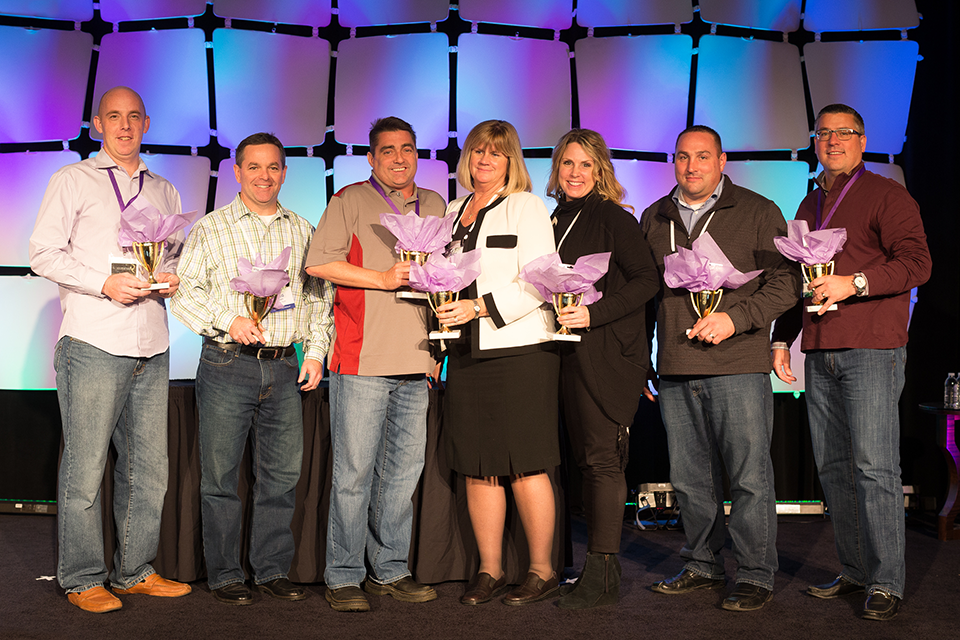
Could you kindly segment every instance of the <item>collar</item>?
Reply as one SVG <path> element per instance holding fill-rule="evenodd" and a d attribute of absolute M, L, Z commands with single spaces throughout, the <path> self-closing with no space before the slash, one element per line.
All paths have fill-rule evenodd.
<path fill-rule="evenodd" d="M 124 169 L 107 153 L 102 146 L 100 150 L 94 157 L 94 166 L 98 169 L 106 169 L 115 168 L 126 173 Z M 142 158 L 139 158 L 139 165 L 137 171 L 134 175 L 144 172 L 148 176 L 153 177 Z"/>
<path fill-rule="evenodd" d="M 842 188 L 851 177 L 857 173 L 862 166 L 864 166 L 864 162 L 862 161 L 848 173 L 844 173 L 839 175 L 834 182 L 833 189 Z M 825 186 L 825 171 L 822 171 L 814 180 L 818 187 L 822 189 L 825 194 L 829 193 L 829 190 Z"/>
<path fill-rule="evenodd" d="M 239 192 L 238 192 L 231 204 L 229 210 L 233 222 L 237 222 L 247 215 L 253 216 L 259 219 L 259 215 L 251 211 L 243 201 Z M 290 213 L 278 201 L 277 206 L 277 212 L 280 217 L 289 218 Z"/>
<path fill-rule="evenodd" d="M 372 171 L 369 179 L 376 181 L 388 196 L 396 195 L 402 199 L 405 204 L 415 200 L 419 200 L 419 188 L 414 181 L 413 195 L 408 198 L 399 191 L 388 186 L 381 181 L 377 177 Z"/>
<path fill-rule="evenodd" d="M 726 174 L 722 174 L 721 179 L 710 196 L 696 208 L 692 207 L 683 201 L 679 186 L 675 187 L 671 196 L 674 202 L 678 207 L 682 206 L 687 209 L 697 212 L 706 206 L 715 204 L 719 199 L 722 194 L 724 182 L 726 178 Z"/>

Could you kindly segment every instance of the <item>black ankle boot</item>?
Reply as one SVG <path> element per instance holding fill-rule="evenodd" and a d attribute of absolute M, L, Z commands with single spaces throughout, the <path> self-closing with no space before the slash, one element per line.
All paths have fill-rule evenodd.
<path fill-rule="evenodd" d="M 621 573 L 621 568 L 617 555 L 588 552 L 584 569 L 570 592 L 560 598 L 559 607 L 567 609 L 583 609 L 607 605 L 612 605 L 618 602 Z"/>

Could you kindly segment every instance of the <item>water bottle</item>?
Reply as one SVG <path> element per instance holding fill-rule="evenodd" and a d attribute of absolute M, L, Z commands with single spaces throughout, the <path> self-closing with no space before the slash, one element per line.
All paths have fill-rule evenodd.
<path fill-rule="evenodd" d="M 960 375 L 953 373 L 949 373 L 944 385 L 944 407 L 950 409 L 960 409 Z"/>

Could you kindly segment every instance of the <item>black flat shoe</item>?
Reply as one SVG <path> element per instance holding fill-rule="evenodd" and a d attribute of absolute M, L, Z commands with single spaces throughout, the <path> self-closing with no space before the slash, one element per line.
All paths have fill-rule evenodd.
<path fill-rule="evenodd" d="M 898 614 L 901 604 L 901 600 L 895 596 L 879 590 L 874 590 L 867 598 L 865 602 L 862 617 L 864 619 L 882 621 L 891 619 Z"/>
<path fill-rule="evenodd" d="M 772 591 L 759 586 L 747 583 L 738 583 L 733 593 L 724 600 L 722 604 L 723 609 L 731 611 L 753 611 L 758 610 L 764 606 L 772 597 Z"/>
<path fill-rule="evenodd" d="M 286 600 L 295 601 L 304 600 L 307 596 L 306 590 L 302 587 L 295 585 L 286 578 L 282 577 L 258 585 L 259 591 L 275 598 Z"/>
<path fill-rule="evenodd" d="M 229 605 L 249 605 L 254 603 L 253 595 L 249 588 L 243 583 L 232 583 L 221 588 L 212 590 L 213 596 L 220 602 Z"/>
<path fill-rule="evenodd" d="M 844 576 L 838 576 L 833 582 L 826 584 L 807 587 L 807 593 L 812 596 L 823 599 L 831 599 L 865 591 L 864 585 L 859 585 L 846 579 Z"/>
<path fill-rule="evenodd" d="M 667 579 L 655 584 L 651 588 L 652 590 L 659 593 L 676 595 L 685 594 L 695 590 L 707 588 L 712 589 L 717 589 L 722 588 L 725 584 L 725 580 L 721 579 L 714 579 L 698 575 L 686 569 L 673 578 Z"/>

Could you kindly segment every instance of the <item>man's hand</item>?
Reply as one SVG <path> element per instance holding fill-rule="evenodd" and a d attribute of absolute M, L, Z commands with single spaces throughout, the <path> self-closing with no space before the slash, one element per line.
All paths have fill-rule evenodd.
<path fill-rule="evenodd" d="M 242 316 L 238 316 L 232 323 L 229 330 L 229 334 L 234 341 L 245 345 L 258 344 L 266 344 L 261 332 L 254 322 L 250 319 Z"/>
<path fill-rule="evenodd" d="M 812 303 L 823 306 L 816 315 L 823 315 L 831 305 L 856 294 L 856 289 L 853 284 L 853 276 L 824 275 L 815 279 L 810 284 L 810 289 L 814 292 Z"/>
<path fill-rule="evenodd" d="M 150 286 L 150 283 L 139 279 L 130 273 L 117 273 L 109 276 L 104 283 L 101 293 L 102 293 L 112 300 L 125 304 L 129 304 L 140 298 L 148 296 L 151 292 L 145 288 Z"/>
<path fill-rule="evenodd" d="M 772 350 L 771 358 L 773 370 L 779 379 L 788 384 L 796 382 L 797 378 L 792 374 L 791 365 L 791 352 L 787 349 L 776 348 Z"/>
<path fill-rule="evenodd" d="M 728 314 L 721 312 L 716 312 L 699 319 L 687 336 L 690 340 L 697 339 L 704 343 L 717 344 L 734 335 L 735 329 L 734 325 Z"/>
<path fill-rule="evenodd" d="M 382 289 L 387 290 L 395 290 L 408 284 L 410 268 L 410 261 L 402 261 L 396 263 L 388 270 L 381 273 Z"/>
<path fill-rule="evenodd" d="M 301 391 L 309 391 L 317 388 L 323 376 L 323 366 L 320 361 L 309 358 L 304 358 L 303 363 L 300 370 L 300 374 L 298 380 L 298 384 L 304 383 L 301 387 Z"/>
<path fill-rule="evenodd" d="M 175 274 L 163 272 L 154 273 L 154 277 L 158 283 L 165 282 L 169 284 L 169 288 L 158 290 L 151 293 L 157 293 L 160 298 L 168 298 L 172 297 L 178 288 L 180 281 L 179 277 Z"/>
<path fill-rule="evenodd" d="M 437 362 L 431 375 L 428 379 L 429 387 L 432 389 L 438 389 L 442 390 L 444 387 L 443 383 L 441 379 L 441 374 L 444 360 L 442 357 L 439 362 Z"/>

